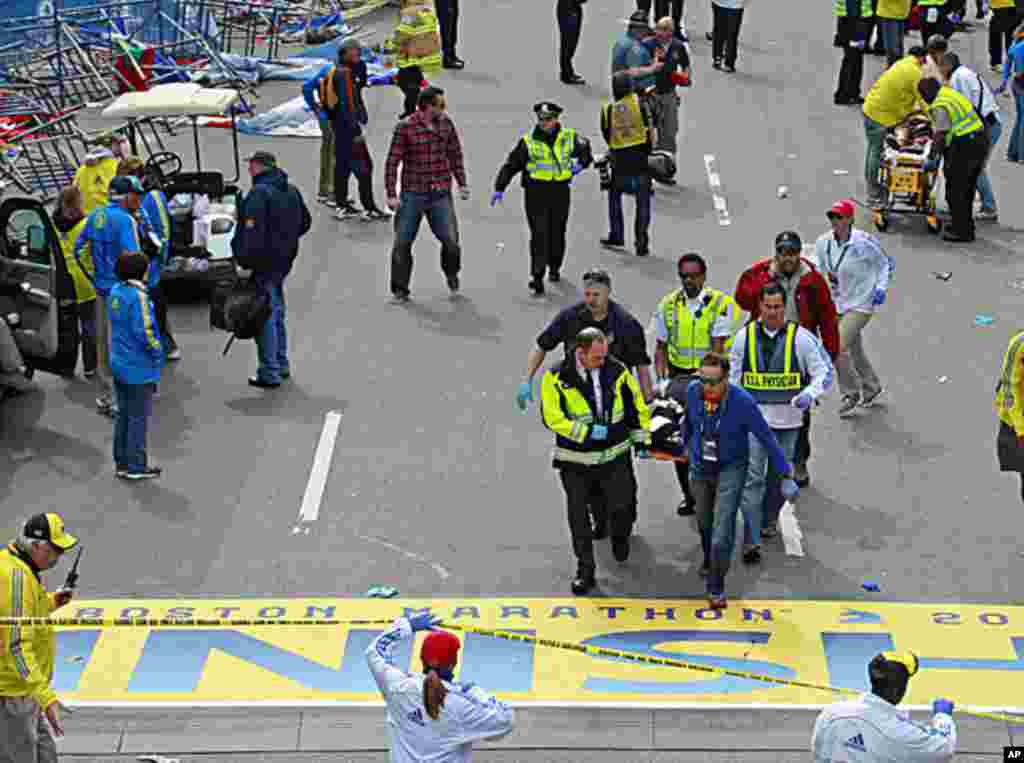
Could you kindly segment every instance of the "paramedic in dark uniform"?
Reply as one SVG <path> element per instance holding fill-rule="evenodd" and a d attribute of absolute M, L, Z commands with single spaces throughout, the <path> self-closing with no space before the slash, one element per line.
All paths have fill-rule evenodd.
<path fill-rule="evenodd" d="M 563 109 L 552 102 L 540 102 L 533 107 L 539 121 L 531 132 L 522 136 L 497 174 L 491 206 L 502 202 L 506 189 L 517 173 L 522 173 L 526 214 L 530 232 L 530 259 L 531 279 L 529 286 L 535 296 L 544 295 L 543 279 L 546 271 L 551 282 L 559 282 L 566 246 L 566 231 L 569 219 L 571 183 L 574 177 L 593 162 L 589 140 L 560 124 L 559 117 Z"/>
<path fill-rule="evenodd" d="M 628 559 L 630 548 L 629 540 L 635 519 L 631 508 L 635 501 L 636 484 L 629 467 L 633 446 L 645 449 L 650 445 L 650 413 L 636 380 L 624 365 L 608 355 L 609 339 L 597 328 L 586 328 L 577 336 L 574 351 L 561 362 L 552 366 L 545 372 L 541 385 L 541 412 L 544 425 L 555 434 L 553 465 L 559 472 L 566 497 L 568 518 L 573 548 L 577 561 L 577 572 L 571 587 L 575 595 L 587 594 L 596 584 L 596 566 L 593 550 L 593 533 L 588 517 L 588 500 L 598 490 L 607 498 L 613 557 L 620 563 Z"/>
<path fill-rule="evenodd" d="M 544 362 L 546 355 L 562 344 L 565 357 L 572 357 L 577 335 L 585 328 L 598 328 L 608 338 L 610 355 L 636 374 L 646 402 L 653 398 L 653 390 L 650 373 L 651 360 L 648 354 L 644 329 L 640 322 L 618 303 L 610 299 L 611 287 L 610 275 L 605 270 L 593 269 L 583 275 L 583 301 L 562 310 L 538 337 L 536 347 L 531 350 L 528 358 L 527 379 L 520 384 L 517 394 L 517 404 L 524 412 L 533 397 L 533 378 Z M 589 499 L 590 512 L 594 520 L 594 539 L 603 539 L 607 534 L 607 502 L 600 490 L 594 490 Z M 635 483 L 635 476 L 630 459 L 630 474 Z M 632 513 L 636 516 L 635 489 Z"/>
<path fill-rule="evenodd" d="M 557 0 L 556 13 L 560 37 L 560 79 L 563 84 L 578 85 L 586 84 L 584 78 L 576 73 L 573 66 L 573 58 L 576 52 L 580 38 L 583 15 L 583 5 L 587 0 Z"/>

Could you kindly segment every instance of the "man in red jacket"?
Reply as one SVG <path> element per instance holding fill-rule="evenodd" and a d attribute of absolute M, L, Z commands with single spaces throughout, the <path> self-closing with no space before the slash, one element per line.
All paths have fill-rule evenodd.
<path fill-rule="evenodd" d="M 786 292 L 786 320 L 795 322 L 818 337 L 834 363 L 839 351 L 838 320 L 828 283 L 811 261 L 801 256 L 802 242 L 798 234 L 792 231 L 784 231 L 777 236 L 775 242 L 776 256 L 759 261 L 742 273 L 737 284 L 735 299 L 739 306 L 750 313 L 752 321 L 759 317 L 759 296 L 763 287 L 770 281 L 778 283 Z M 810 425 L 810 410 L 805 413 L 796 449 L 795 462 L 795 479 L 802 488 L 810 484 L 806 465 L 810 455 L 809 429 Z"/>

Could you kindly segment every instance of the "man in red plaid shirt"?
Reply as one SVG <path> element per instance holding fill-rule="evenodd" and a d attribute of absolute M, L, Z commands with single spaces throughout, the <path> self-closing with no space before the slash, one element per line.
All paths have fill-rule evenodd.
<path fill-rule="evenodd" d="M 395 236 L 391 258 L 391 291 L 397 301 L 406 302 L 410 296 L 409 286 L 413 267 L 412 248 L 422 219 L 425 215 L 431 230 L 441 243 L 441 267 L 447 278 L 447 284 L 452 294 L 458 293 L 461 256 L 457 223 L 452 195 L 452 176 L 459 183 L 461 199 L 468 200 L 469 195 L 460 140 L 453 122 L 445 113 L 446 103 L 443 89 L 428 86 L 419 94 L 418 111 L 400 122 L 395 128 L 385 168 L 385 181 L 388 207 L 396 211 Z M 399 163 L 402 167 L 400 198 L 395 192 Z"/>

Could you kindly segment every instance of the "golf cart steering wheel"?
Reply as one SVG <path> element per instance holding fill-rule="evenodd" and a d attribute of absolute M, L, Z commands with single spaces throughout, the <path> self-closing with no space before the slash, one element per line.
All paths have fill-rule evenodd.
<path fill-rule="evenodd" d="M 181 171 L 183 164 L 180 156 L 170 152 L 160 152 L 151 156 L 146 163 L 144 168 L 147 175 L 151 175 L 157 179 L 161 184 L 168 179 L 172 178 Z"/>

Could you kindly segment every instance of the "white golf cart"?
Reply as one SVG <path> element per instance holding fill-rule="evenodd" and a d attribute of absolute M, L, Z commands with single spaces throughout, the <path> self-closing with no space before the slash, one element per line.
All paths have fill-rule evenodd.
<path fill-rule="evenodd" d="M 186 118 L 191 120 L 195 153 L 195 171 L 183 172 L 181 155 L 166 151 L 152 154 L 146 163 L 146 171 L 161 185 L 169 200 L 172 219 L 172 238 L 169 259 L 162 276 L 166 281 L 193 280 L 210 283 L 236 276 L 230 243 L 236 225 L 240 164 L 235 108 L 241 97 L 236 90 L 204 88 L 194 83 L 175 83 L 157 86 L 148 91 L 127 93 L 114 100 L 102 112 L 103 118 L 127 122 L 128 136 L 134 147 L 136 134 L 143 134 L 148 122 Z M 233 178 L 226 181 L 223 171 L 203 169 L 198 124 L 201 116 L 229 120 L 234 154 Z"/>

